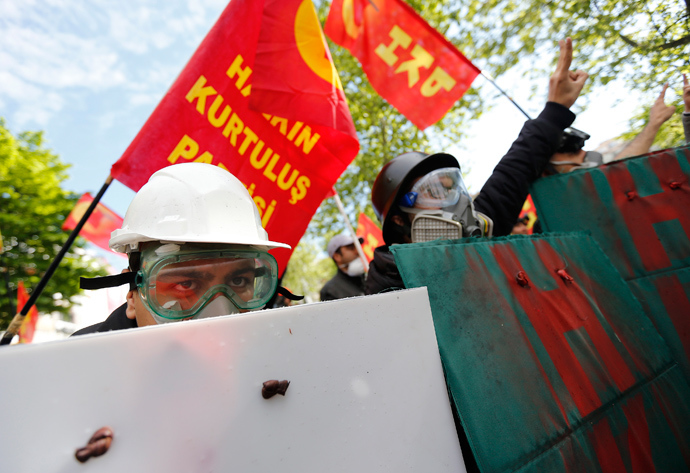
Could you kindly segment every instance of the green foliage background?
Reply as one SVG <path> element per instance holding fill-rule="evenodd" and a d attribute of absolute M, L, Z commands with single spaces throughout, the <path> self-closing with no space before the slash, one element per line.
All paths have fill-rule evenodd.
<path fill-rule="evenodd" d="M 80 196 L 61 189 L 61 184 L 68 176 L 66 172 L 69 166 L 61 162 L 59 157 L 43 146 L 42 132 L 24 132 L 14 136 L 5 126 L 4 120 L 0 119 L 0 231 L 3 240 L 0 261 L 0 328 L 5 329 L 18 309 L 16 305 L 16 287 L 21 279 L 29 292 L 35 287 L 70 234 L 61 230 L 62 224 Z M 85 240 L 78 238 L 43 291 L 36 304 L 40 313 L 56 311 L 66 315 L 72 305 L 70 298 L 81 292 L 78 286 L 80 276 L 89 277 L 106 274 L 100 263 L 84 253 Z M 6 281 L 9 275 L 10 295 L 7 290 Z M 53 297 L 57 292 L 63 296 L 58 299 Z"/>

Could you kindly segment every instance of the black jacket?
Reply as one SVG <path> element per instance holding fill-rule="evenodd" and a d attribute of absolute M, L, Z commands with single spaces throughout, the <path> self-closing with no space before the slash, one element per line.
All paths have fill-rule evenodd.
<path fill-rule="evenodd" d="M 575 118 L 574 114 L 565 106 L 552 102 L 548 102 L 538 117 L 525 123 L 518 137 L 507 153 L 500 161 L 474 201 L 475 209 L 491 218 L 494 224 L 493 236 L 501 236 L 510 234 L 529 192 L 529 185 L 539 177 L 559 145 L 563 130 L 571 125 Z M 376 294 L 386 289 L 405 288 L 392 255 L 386 245 L 376 249 L 370 266 L 365 290 L 366 294 Z"/>
<path fill-rule="evenodd" d="M 338 268 L 336 275 L 323 286 L 320 292 L 320 300 L 322 301 L 339 299 L 364 295 L 364 276 L 349 276 L 339 269 Z"/>
<path fill-rule="evenodd" d="M 133 328 L 137 327 L 136 320 L 133 320 L 126 317 L 126 303 L 125 303 L 112 312 L 108 318 L 104 321 L 81 329 L 71 335 L 74 336 L 92 333 L 96 333 Z"/>

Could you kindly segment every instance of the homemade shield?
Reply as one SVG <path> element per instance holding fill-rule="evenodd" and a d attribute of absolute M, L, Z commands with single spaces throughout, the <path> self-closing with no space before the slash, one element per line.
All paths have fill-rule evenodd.
<path fill-rule="evenodd" d="M 427 286 L 439 347 L 451 396 L 482 472 L 625 472 L 642 471 L 673 472 L 690 470 L 690 388 L 677 362 L 617 271 L 590 236 L 583 234 L 554 234 L 538 238 L 518 236 L 486 240 L 465 240 L 391 246 L 406 287 Z"/>
<path fill-rule="evenodd" d="M 690 379 L 690 183 L 690 147 L 680 147 L 608 164 L 591 170 L 575 172 L 540 179 L 533 184 L 532 194 L 544 231 L 563 231 L 588 230 L 627 282 L 670 347 L 686 374 Z"/>
<path fill-rule="evenodd" d="M 413 290 L 391 294 L 330 302 L 81 337 L 53 343 L 6 348 L 0 351 L 1 405 L 8 407 L 3 417 L 0 456 L 3 471 L 28 472 L 275 472 L 465 472 L 440 361 L 426 291 Z M 107 425 L 114 435 L 109 451 L 80 465 L 75 458 L 75 449 L 85 446 L 94 432 Z M 284 396 L 262 398 L 262 383 L 271 380 L 291 382 Z"/>

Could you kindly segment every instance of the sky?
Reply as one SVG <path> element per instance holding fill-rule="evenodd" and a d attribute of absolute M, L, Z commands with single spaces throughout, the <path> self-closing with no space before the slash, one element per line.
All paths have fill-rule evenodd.
<path fill-rule="evenodd" d="M 228 0 L 20 0 L 0 0 L 0 115 L 13 133 L 29 130 L 43 130 L 47 146 L 72 166 L 64 188 L 80 194 L 86 192 L 97 193 L 109 174 L 110 167 L 123 153 L 225 7 Z M 465 181 L 472 192 L 479 190 L 519 132 L 525 117 L 487 81 L 479 76 L 472 85 L 491 100 L 492 108 L 471 124 L 467 131 L 468 138 L 452 150 L 471 170 Z M 611 83 L 607 88 L 589 96 L 587 109 L 579 115 L 573 126 L 592 134 L 587 146 L 592 148 L 627 131 L 629 118 L 639 105 L 638 100 L 621 86 Z M 545 104 L 548 77 L 539 78 L 536 84 L 524 79 L 523 71 L 517 69 L 498 79 L 498 83 L 534 118 Z M 134 193 L 114 180 L 101 202 L 124 217 Z M 529 90 L 534 84 L 544 93 L 531 98 Z M 575 68 L 577 64 L 577 48 L 575 44 Z M 482 68 L 481 60 L 474 63 Z"/>

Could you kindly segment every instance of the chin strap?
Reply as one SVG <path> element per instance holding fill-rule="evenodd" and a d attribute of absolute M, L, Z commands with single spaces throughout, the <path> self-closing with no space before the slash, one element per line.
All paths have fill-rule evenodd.
<path fill-rule="evenodd" d="M 91 278 L 80 277 L 80 288 L 88 290 L 100 289 L 120 286 L 124 284 L 133 284 L 135 281 L 136 273 L 132 272 L 127 272 L 114 275 Z"/>
<path fill-rule="evenodd" d="M 290 300 L 293 301 L 303 300 L 305 296 L 300 296 L 292 294 L 289 290 L 284 287 L 280 286 L 279 285 L 276 291 L 276 292 L 281 295 Z"/>

